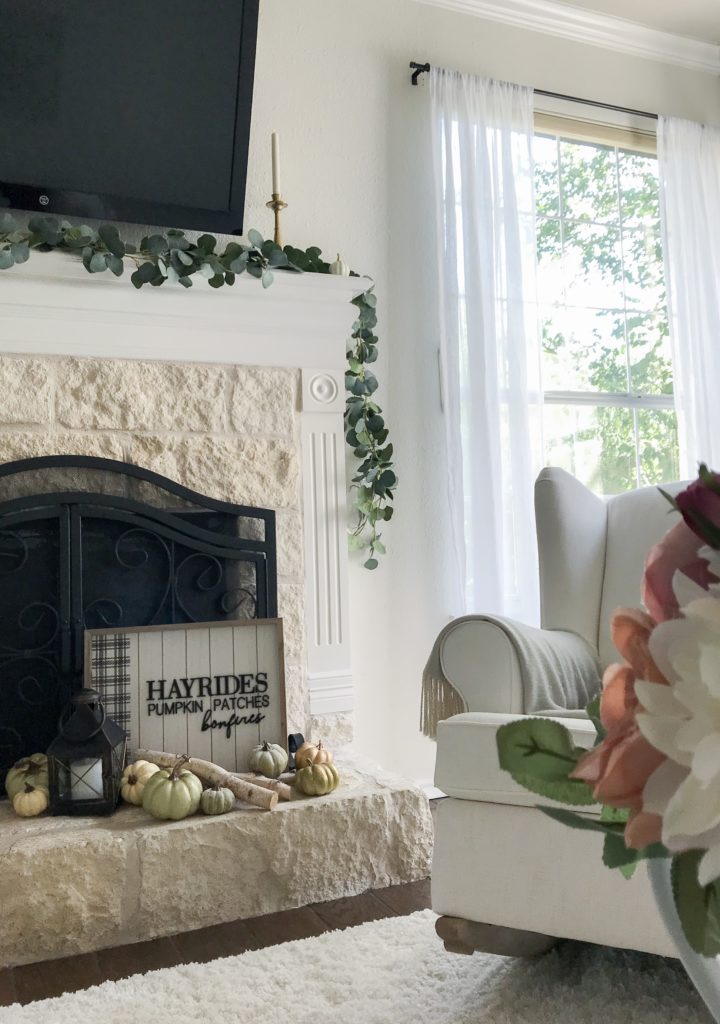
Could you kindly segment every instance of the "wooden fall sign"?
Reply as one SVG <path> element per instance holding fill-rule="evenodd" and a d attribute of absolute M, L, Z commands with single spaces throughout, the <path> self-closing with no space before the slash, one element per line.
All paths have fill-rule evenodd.
<path fill-rule="evenodd" d="M 107 714 L 125 729 L 133 758 L 141 748 L 186 751 L 190 756 L 219 766 L 234 774 L 248 772 L 251 750 L 265 739 L 282 743 L 287 736 L 282 619 L 251 620 L 86 630 L 85 670 L 86 684 L 100 691 Z"/>
<path fill-rule="evenodd" d="M 248 774 L 232 774 L 216 764 L 190 756 L 182 765 L 203 781 L 211 785 L 218 785 L 230 790 L 236 798 L 264 810 L 273 810 L 279 799 L 290 800 L 292 793 L 291 787 L 279 781 L 255 777 Z M 161 768 L 172 769 L 177 763 L 178 755 L 166 752 L 144 749 L 138 749 L 137 758 L 157 765 Z"/>

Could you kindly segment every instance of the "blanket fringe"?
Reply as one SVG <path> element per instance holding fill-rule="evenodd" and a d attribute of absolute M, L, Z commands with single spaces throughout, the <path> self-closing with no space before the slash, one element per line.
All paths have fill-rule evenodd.
<path fill-rule="evenodd" d="M 462 697 L 446 678 L 425 674 L 422 683 L 421 710 L 421 730 L 424 735 L 432 739 L 436 739 L 438 722 L 466 711 L 466 706 Z"/>

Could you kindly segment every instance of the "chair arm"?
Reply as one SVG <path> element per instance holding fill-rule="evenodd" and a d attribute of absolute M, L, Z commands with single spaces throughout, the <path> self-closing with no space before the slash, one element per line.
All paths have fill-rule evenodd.
<path fill-rule="evenodd" d="M 461 696 L 468 711 L 520 714 L 531 714 L 540 711 L 559 711 L 584 708 L 600 688 L 600 669 L 597 656 L 586 641 L 573 633 L 557 630 L 541 630 L 498 617 L 484 616 L 470 616 L 458 619 L 446 628 L 439 653 L 442 674 Z"/>

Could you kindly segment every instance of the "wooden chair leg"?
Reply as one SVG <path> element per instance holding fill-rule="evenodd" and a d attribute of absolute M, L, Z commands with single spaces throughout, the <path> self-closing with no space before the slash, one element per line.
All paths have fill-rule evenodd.
<path fill-rule="evenodd" d="M 441 916 L 436 922 L 436 932 L 444 942 L 445 948 L 448 952 L 469 955 L 477 951 L 515 957 L 536 957 L 545 953 L 557 943 L 558 939 L 547 935 L 500 926 L 486 924 L 453 917 Z"/>

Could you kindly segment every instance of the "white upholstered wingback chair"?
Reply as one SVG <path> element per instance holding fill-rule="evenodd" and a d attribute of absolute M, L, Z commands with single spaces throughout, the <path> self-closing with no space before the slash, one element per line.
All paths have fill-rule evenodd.
<path fill-rule="evenodd" d="M 436 838 L 432 875 L 432 907 L 443 918 L 437 928 L 449 946 L 535 951 L 543 946 L 542 936 L 565 937 L 674 956 L 673 946 L 657 914 L 644 865 L 629 882 L 601 863 L 601 835 L 567 828 L 544 816 L 534 805 L 544 801 L 519 787 L 498 766 L 495 734 L 499 725 L 521 715 L 545 713 L 562 718 L 580 746 L 592 746 L 595 731 L 581 710 L 599 686 L 602 669 L 619 658 L 610 640 L 610 616 L 619 605 L 638 606 L 645 555 L 673 523 L 668 504 L 656 488 L 644 488 L 602 501 L 562 469 L 545 469 L 536 482 L 535 501 L 540 568 L 542 629 L 538 630 L 490 617 L 470 616 L 456 620 L 442 632 L 429 663 L 464 711 L 437 723 L 436 785 L 448 796 L 437 807 Z M 675 494 L 683 484 L 665 488 Z"/>

